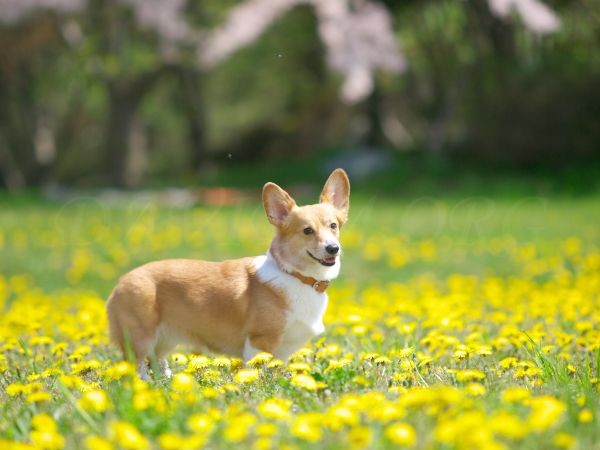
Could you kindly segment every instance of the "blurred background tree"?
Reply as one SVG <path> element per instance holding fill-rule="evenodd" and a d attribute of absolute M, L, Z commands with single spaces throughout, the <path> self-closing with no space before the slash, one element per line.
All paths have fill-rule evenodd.
<path fill-rule="evenodd" d="M 137 186 L 149 180 L 173 180 L 205 176 L 228 160 L 243 162 L 306 157 L 324 149 L 406 152 L 437 160 L 457 160 L 515 167 L 551 166 L 600 160 L 600 114 L 600 5 L 594 0 L 464 0 L 395 1 L 357 0 L 206 0 L 199 2 L 179 0 L 0 0 L 0 185 L 10 189 L 48 184 Z"/>

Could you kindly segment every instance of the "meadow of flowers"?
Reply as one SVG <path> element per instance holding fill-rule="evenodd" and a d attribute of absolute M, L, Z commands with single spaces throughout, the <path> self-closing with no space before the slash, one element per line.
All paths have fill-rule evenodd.
<path fill-rule="evenodd" d="M 599 391 L 600 365 L 600 209 L 596 200 L 529 199 L 510 201 L 473 200 L 449 202 L 428 199 L 400 205 L 366 199 L 355 203 L 341 239 L 345 250 L 341 278 L 332 284 L 325 333 L 285 362 L 260 353 L 244 367 L 241 361 L 220 355 L 190 354 L 183 348 L 172 356 L 173 379 L 156 377 L 147 384 L 136 377 L 133 365 L 121 361 L 108 342 L 104 302 L 119 275 L 145 261 L 168 257 L 218 259 L 264 253 L 272 234 L 260 207 L 169 209 L 137 203 L 108 206 L 94 199 L 81 199 L 62 205 L 9 203 L 0 213 L 0 449 L 141 449 L 252 448 L 256 450 L 310 448 L 515 449 L 600 449 Z"/>

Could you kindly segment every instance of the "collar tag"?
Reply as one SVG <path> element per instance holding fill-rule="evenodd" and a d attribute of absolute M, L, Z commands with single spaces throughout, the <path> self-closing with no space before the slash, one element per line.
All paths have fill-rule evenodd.
<path fill-rule="evenodd" d="M 323 281 L 315 281 L 315 283 L 313 285 L 313 289 L 318 292 L 322 293 L 326 290 L 329 285 L 330 282 L 326 280 L 321 280 Z"/>

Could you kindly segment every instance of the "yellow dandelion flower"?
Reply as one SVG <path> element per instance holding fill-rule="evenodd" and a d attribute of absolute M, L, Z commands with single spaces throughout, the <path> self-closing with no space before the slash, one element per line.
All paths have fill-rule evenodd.
<path fill-rule="evenodd" d="M 189 361 L 187 366 L 186 371 L 192 372 L 196 372 L 200 371 L 204 369 L 210 365 L 210 361 L 208 357 L 201 355 L 197 355 L 192 357 Z"/>
<path fill-rule="evenodd" d="M 498 412 L 491 417 L 489 422 L 491 428 L 497 435 L 512 439 L 518 440 L 523 438 L 527 435 L 528 431 L 527 425 L 523 421 L 522 419 L 507 412 Z"/>
<path fill-rule="evenodd" d="M 338 344 L 330 344 L 321 348 L 320 348 L 316 355 L 318 359 L 323 359 L 332 357 L 336 356 L 341 353 L 342 349 L 341 348 Z"/>
<path fill-rule="evenodd" d="M 89 371 L 93 371 L 101 368 L 101 363 L 96 360 L 83 360 L 85 361 L 80 361 L 71 365 L 71 373 L 76 374 Z"/>
<path fill-rule="evenodd" d="M 366 426 L 358 426 L 350 429 L 347 434 L 347 439 L 350 445 L 354 448 L 367 448 L 371 444 L 372 440 L 372 432 L 370 428 Z"/>
<path fill-rule="evenodd" d="M 331 407 L 324 415 L 324 422 L 332 431 L 338 431 L 345 426 L 354 426 L 358 425 L 360 420 L 359 415 L 348 406 L 338 404 Z"/>
<path fill-rule="evenodd" d="M 181 353 L 173 353 L 170 358 L 173 363 L 182 366 L 187 364 L 189 360 L 187 356 L 185 354 Z"/>
<path fill-rule="evenodd" d="M 259 379 L 259 371 L 256 369 L 241 369 L 234 375 L 234 381 L 241 384 L 246 384 L 254 382 Z"/>
<path fill-rule="evenodd" d="M 96 436 L 87 436 L 84 440 L 87 450 L 113 450 L 114 447 L 110 440 Z"/>
<path fill-rule="evenodd" d="M 178 434 L 172 433 L 162 433 L 158 438 L 158 443 L 161 449 L 168 450 L 180 450 L 184 448 L 184 438 Z"/>
<path fill-rule="evenodd" d="M 269 362 L 273 357 L 273 355 L 269 353 L 265 352 L 260 352 L 257 354 L 247 362 L 247 366 L 254 367 L 261 366 Z"/>
<path fill-rule="evenodd" d="M 171 385 L 173 390 L 179 392 L 190 392 L 194 389 L 195 383 L 194 378 L 190 375 L 186 373 L 178 373 L 173 377 Z"/>
<path fill-rule="evenodd" d="M 418 366 L 421 367 L 429 365 L 435 360 L 432 356 L 419 352 L 417 356 L 418 361 Z"/>
<path fill-rule="evenodd" d="M 212 369 L 205 369 L 202 375 L 202 379 L 206 381 L 218 382 L 221 381 L 221 374 L 218 370 Z"/>
<path fill-rule="evenodd" d="M 453 358 L 457 360 L 461 360 L 467 358 L 469 354 L 468 349 L 468 347 L 464 345 L 460 345 L 453 353 Z"/>
<path fill-rule="evenodd" d="M 481 380 L 485 378 L 485 373 L 479 370 L 471 369 L 464 369 L 466 370 L 461 370 L 456 373 L 456 380 L 460 382 L 464 382 L 476 380 Z"/>
<path fill-rule="evenodd" d="M 30 432 L 30 436 L 31 440 L 37 448 L 48 450 L 62 449 L 64 446 L 64 437 L 55 431 L 39 430 Z"/>
<path fill-rule="evenodd" d="M 405 371 L 411 371 L 415 369 L 416 367 L 414 361 L 407 359 L 403 359 L 400 363 L 400 368 Z"/>
<path fill-rule="evenodd" d="M 407 447 L 415 445 L 417 439 L 415 430 L 411 425 L 404 423 L 396 423 L 389 426 L 385 428 L 385 436 L 393 443 L 400 446 L 405 446 Z"/>
<path fill-rule="evenodd" d="M 136 374 L 136 369 L 134 365 L 126 361 L 120 361 L 113 366 L 109 367 L 104 371 L 104 375 L 107 380 L 118 380 L 126 376 L 132 376 Z"/>
<path fill-rule="evenodd" d="M 366 353 L 364 354 L 360 357 L 361 361 L 373 361 L 377 358 L 381 356 L 379 353 L 371 352 L 370 353 Z"/>
<path fill-rule="evenodd" d="M 391 386 L 388 390 L 388 392 L 395 394 L 403 394 L 407 392 L 409 390 L 405 387 L 401 386 Z"/>
<path fill-rule="evenodd" d="M 64 373 L 61 369 L 55 368 L 48 368 L 41 373 L 41 375 L 43 378 L 47 378 L 56 375 L 63 375 Z"/>
<path fill-rule="evenodd" d="M 268 450 L 272 448 L 273 448 L 273 444 L 272 440 L 268 437 L 259 437 L 254 443 L 253 448 L 256 450 Z"/>
<path fill-rule="evenodd" d="M 52 400 L 52 396 L 50 393 L 42 391 L 37 391 L 31 393 L 27 395 L 26 400 L 29 403 L 40 403 Z"/>
<path fill-rule="evenodd" d="M 293 385 L 311 392 L 316 391 L 318 387 L 317 383 L 313 377 L 307 374 L 299 374 L 295 375 L 291 378 L 291 382 Z"/>
<path fill-rule="evenodd" d="M 275 358 L 274 358 L 267 364 L 267 368 L 270 369 L 276 369 L 281 367 L 285 364 L 284 363 L 282 360 Z"/>
<path fill-rule="evenodd" d="M 290 400 L 277 398 L 273 398 L 265 400 L 258 405 L 258 410 L 260 414 L 267 418 L 276 419 L 285 419 L 289 417 L 289 410 L 291 406 L 292 402 Z"/>
<path fill-rule="evenodd" d="M 537 367 L 530 367 L 526 366 L 528 367 L 518 367 L 514 374 L 515 379 L 532 378 L 541 375 L 542 371 L 542 369 Z"/>
<path fill-rule="evenodd" d="M 543 431 L 548 429 L 557 424 L 563 414 L 566 410 L 566 405 L 552 396 L 542 396 L 531 399 L 530 403 L 531 411 L 528 420 L 530 427 L 535 431 Z"/>
<path fill-rule="evenodd" d="M 363 376 L 359 375 L 354 377 L 353 377 L 351 381 L 355 384 L 364 387 L 368 387 L 372 384 L 370 380 Z"/>
<path fill-rule="evenodd" d="M 565 450 L 573 448 L 576 442 L 575 437 L 571 434 L 564 432 L 558 432 L 553 438 L 553 442 L 555 446 L 561 449 L 565 449 Z"/>
<path fill-rule="evenodd" d="M 520 387 L 516 387 L 512 388 L 507 388 L 501 393 L 501 397 L 502 401 L 509 403 L 517 403 L 522 402 L 531 397 L 531 393 L 528 389 Z"/>
<path fill-rule="evenodd" d="M 223 436 L 226 441 L 237 443 L 244 441 L 248 436 L 251 428 L 256 421 L 256 418 L 252 415 L 248 413 L 242 413 L 237 415 L 230 417 L 224 430 Z"/>
<path fill-rule="evenodd" d="M 321 427 L 322 418 L 320 414 L 316 413 L 304 413 L 297 416 L 290 429 L 292 435 L 306 441 L 314 443 L 320 441 L 323 433 Z"/>
<path fill-rule="evenodd" d="M 134 425 L 124 421 L 116 421 L 111 426 L 111 434 L 116 444 L 126 450 L 139 450 L 148 448 L 149 444 L 147 440 Z"/>
<path fill-rule="evenodd" d="M 153 391 L 142 390 L 135 393 L 133 397 L 133 406 L 136 411 L 142 411 L 154 406 L 156 399 L 156 393 Z"/>
<path fill-rule="evenodd" d="M 304 347 L 295 352 L 290 358 L 290 359 L 294 360 L 298 359 L 305 358 L 312 355 L 314 351 L 307 347 Z"/>
<path fill-rule="evenodd" d="M 355 335 L 358 336 L 362 336 L 366 335 L 369 330 L 369 328 L 367 326 L 363 325 L 355 325 L 351 328 L 351 332 Z"/>
<path fill-rule="evenodd" d="M 508 369 L 514 367 L 516 367 L 518 363 L 518 359 L 514 357 L 509 357 L 502 359 L 499 363 L 500 367 L 503 369 Z"/>
<path fill-rule="evenodd" d="M 474 397 L 479 397 L 485 395 L 486 391 L 486 387 L 479 383 L 470 383 L 465 387 L 465 391 L 470 395 Z"/>
<path fill-rule="evenodd" d="M 105 391 L 98 389 L 93 389 L 84 393 L 79 401 L 80 406 L 87 411 L 102 412 L 106 411 L 109 407 L 109 401 Z"/>
<path fill-rule="evenodd" d="M 204 398 L 209 399 L 213 399 L 219 397 L 224 391 L 224 389 L 222 388 L 204 387 L 200 392 L 200 393 Z"/>
<path fill-rule="evenodd" d="M 55 421 L 48 414 L 40 414 L 33 417 L 31 422 L 33 430 L 31 431 L 30 436 L 31 440 L 37 448 L 42 448 L 48 450 L 62 449 L 65 443 L 64 438 L 58 431 L 58 428 Z"/>
<path fill-rule="evenodd" d="M 9 384 L 6 388 L 6 393 L 10 396 L 16 396 L 23 393 L 28 393 L 29 389 L 28 385 L 17 383 L 11 383 L 13 384 Z"/>
<path fill-rule="evenodd" d="M 190 429 L 195 432 L 199 434 L 210 435 L 215 427 L 215 419 L 207 414 L 194 414 L 187 419 L 187 424 Z"/>
<path fill-rule="evenodd" d="M 221 356 L 223 357 L 220 357 L 214 358 L 212 362 L 216 367 L 229 369 L 232 365 L 232 361 L 230 358 Z"/>
<path fill-rule="evenodd" d="M 295 362 L 288 365 L 288 370 L 296 373 L 309 372 L 311 371 L 311 367 L 307 363 L 301 362 Z"/>
<path fill-rule="evenodd" d="M 589 409 L 582 409 L 578 414 L 578 418 L 579 422 L 584 423 L 589 423 L 593 421 L 594 417 L 593 412 Z"/>
<path fill-rule="evenodd" d="M 33 346 L 40 345 L 50 345 L 54 344 L 54 339 L 48 336 L 34 336 L 29 339 L 29 345 Z"/>
<path fill-rule="evenodd" d="M 256 434 L 261 437 L 271 437 L 278 433 L 278 426 L 273 423 L 261 423 L 263 424 L 259 424 L 256 428 Z"/>
<path fill-rule="evenodd" d="M 330 359 L 327 367 L 324 372 L 327 373 L 333 370 L 339 369 L 352 363 L 352 359 L 342 359 L 338 360 L 334 359 Z"/>
<path fill-rule="evenodd" d="M 407 347 L 399 350 L 394 350 L 392 353 L 392 357 L 396 357 L 400 359 L 407 358 L 413 355 L 414 351 L 415 350 L 411 347 Z"/>

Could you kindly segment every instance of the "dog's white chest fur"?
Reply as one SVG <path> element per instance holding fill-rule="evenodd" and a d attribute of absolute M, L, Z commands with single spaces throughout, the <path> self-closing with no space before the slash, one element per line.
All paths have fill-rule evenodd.
<path fill-rule="evenodd" d="M 285 329 L 281 342 L 276 352 L 276 356 L 284 360 L 305 345 L 308 340 L 324 331 L 323 317 L 327 306 L 328 298 L 326 293 L 319 293 L 315 289 L 280 269 L 269 253 L 255 258 L 253 262 L 257 270 L 257 277 L 263 283 L 269 284 L 282 292 L 285 296 L 290 307 L 287 317 Z"/>

